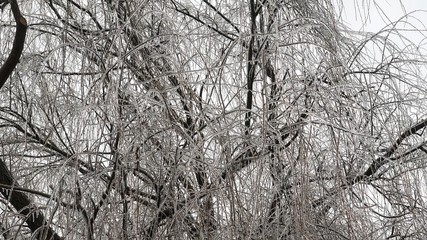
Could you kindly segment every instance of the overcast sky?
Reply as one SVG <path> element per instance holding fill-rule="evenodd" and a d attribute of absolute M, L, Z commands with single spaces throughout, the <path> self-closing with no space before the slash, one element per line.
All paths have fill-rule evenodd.
<path fill-rule="evenodd" d="M 376 32 L 391 22 L 397 21 L 400 18 L 408 14 L 410 15 L 411 23 L 415 22 L 415 18 L 426 19 L 427 15 L 427 0 L 345 0 L 342 12 L 341 11 L 342 17 L 346 20 L 347 24 L 351 25 L 354 30 L 364 30 Z"/>
<path fill-rule="evenodd" d="M 337 6 L 337 10 L 348 27 L 355 31 L 366 31 L 376 33 L 384 29 L 392 29 L 392 23 L 400 20 L 398 24 L 393 27 L 395 29 L 399 29 L 399 35 L 393 35 L 389 37 L 401 47 L 408 46 L 407 42 L 410 41 L 417 46 L 422 53 L 427 54 L 427 0 L 344 0 L 342 1 L 338 1 L 345 5 Z M 401 42 L 404 37 L 405 43 Z"/>

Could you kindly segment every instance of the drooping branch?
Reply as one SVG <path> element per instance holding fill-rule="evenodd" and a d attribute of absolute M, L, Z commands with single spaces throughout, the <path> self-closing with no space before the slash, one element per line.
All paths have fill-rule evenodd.
<path fill-rule="evenodd" d="M 22 53 L 25 41 L 26 34 L 27 28 L 27 24 L 26 19 L 22 16 L 20 11 L 16 0 L 10 0 L 11 9 L 17 25 L 12 49 L 8 57 L 0 69 L 0 89 L 2 88 L 6 81 L 9 77 L 16 66 L 19 62 L 20 57 Z"/>
<path fill-rule="evenodd" d="M 365 172 L 355 177 L 349 177 L 346 183 L 341 186 L 342 190 L 348 188 L 362 181 L 366 180 L 370 178 L 383 166 L 388 163 L 399 159 L 399 157 L 395 158 L 391 158 L 398 148 L 403 142 L 407 138 L 417 133 L 418 131 L 427 127 L 427 118 L 419 122 L 411 127 L 404 131 L 387 150 L 385 154 L 375 159 L 368 167 Z M 337 189 L 335 189 L 327 194 L 327 195 L 318 199 L 313 202 L 312 207 L 315 208 L 322 205 L 325 201 L 338 193 Z M 423 145 L 420 145 L 401 156 L 405 156 L 410 153 L 414 152 L 418 150 L 425 152 Z"/>
<path fill-rule="evenodd" d="M 390 148 L 387 151 L 384 155 L 376 159 L 363 174 L 359 176 L 354 179 L 355 182 L 359 182 L 361 180 L 371 176 L 377 172 L 380 167 L 381 167 L 388 162 L 390 157 L 394 154 L 397 149 L 406 138 L 414 134 L 420 130 L 426 127 L 427 127 L 427 119 L 425 119 L 403 132 Z"/>

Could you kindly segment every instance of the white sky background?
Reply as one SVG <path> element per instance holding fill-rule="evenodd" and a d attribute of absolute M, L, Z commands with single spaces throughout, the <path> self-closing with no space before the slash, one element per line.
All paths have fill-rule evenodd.
<path fill-rule="evenodd" d="M 375 32 L 390 23 L 398 20 L 402 17 L 409 14 L 411 18 L 418 17 L 427 17 L 427 0 L 342 0 L 342 6 L 338 6 L 338 12 L 341 7 L 341 12 L 339 13 L 346 23 L 348 25 L 354 30 L 363 30 Z"/>
<path fill-rule="evenodd" d="M 407 92 L 412 89 L 417 88 L 418 82 L 425 87 L 427 76 L 427 0 L 335 0 L 336 12 L 343 22 L 350 30 L 362 33 L 361 35 L 366 36 L 361 32 L 368 32 L 366 38 L 379 32 L 381 36 L 391 40 L 400 49 L 404 52 L 410 52 L 411 54 L 406 55 L 410 61 L 415 60 L 419 61 L 420 65 L 414 65 L 415 69 L 410 69 L 416 72 L 416 75 L 406 75 L 405 77 L 416 85 L 409 85 L 400 83 L 396 83 L 402 90 Z M 418 107 L 418 110 L 412 109 L 408 109 L 411 115 L 425 117 L 425 113 L 421 113 Z M 370 50 L 374 57 L 372 58 L 381 58 L 381 52 Z M 420 90 L 421 95 L 417 96 L 418 100 L 422 99 L 426 100 L 425 90 Z"/>
<path fill-rule="evenodd" d="M 427 53 L 427 0 L 341 0 L 341 6 L 336 4 L 338 13 L 346 25 L 355 31 L 365 31 L 375 33 L 380 31 L 385 28 L 390 28 L 392 23 L 400 20 L 400 24 L 397 25 L 397 28 L 402 29 L 403 36 L 410 40 L 415 44 L 425 49 L 425 53 Z M 421 31 L 413 31 L 416 29 Z"/>

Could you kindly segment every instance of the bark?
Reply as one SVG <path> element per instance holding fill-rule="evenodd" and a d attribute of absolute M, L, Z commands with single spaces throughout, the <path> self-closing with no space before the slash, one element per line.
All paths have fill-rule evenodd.
<path fill-rule="evenodd" d="M 8 57 L 0 69 L 0 90 L 7 80 L 18 63 L 23 50 L 27 28 L 27 23 L 25 18 L 21 14 L 16 0 L 13 0 L 10 2 L 12 11 L 17 25 L 16 28 L 15 36 L 12 49 Z"/>
<path fill-rule="evenodd" d="M 52 228 L 48 226 L 47 222 L 44 216 L 31 201 L 25 193 L 11 189 L 4 188 L 0 188 L 0 192 L 20 214 L 25 215 L 25 221 L 33 234 L 38 239 L 61 239 L 53 230 Z M 0 89 L 1 89 L 18 63 L 24 46 L 27 28 L 27 23 L 25 18 L 21 14 L 16 0 L 10 0 L 11 9 L 17 25 L 12 49 L 8 57 L 0 69 Z M 12 186 L 17 186 L 11 173 L 2 158 L 0 160 L 0 184 Z"/>
<path fill-rule="evenodd" d="M 0 188 L 0 192 L 10 203 L 18 212 L 26 217 L 26 222 L 32 233 L 34 233 L 37 239 L 52 239 L 57 240 L 61 239 L 53 230 L 52 228 L 48 226 L 44 216 L 42 212 L 37 209 L 32 203 L 28 196 L 24 193 L 19 191 L 4 188 Z M 13 185 L 17 186 L 13 177 L 11 173 L 2 159 L 0 159 L 0 184 L 8 185 L 12 186 Z"/>

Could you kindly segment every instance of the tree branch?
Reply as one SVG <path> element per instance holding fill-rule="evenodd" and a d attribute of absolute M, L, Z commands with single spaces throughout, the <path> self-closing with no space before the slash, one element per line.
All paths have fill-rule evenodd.
<path fill-rule="evenodd" d="M 22 16 L 17 3 L 16 0 L 11 0 L 11 9 L 17 25 L 16 30 L 15 36 L 12 49 L 8 57 L 0 69 L 0 90 L 7 80 L 18 63 L 23 50 L 27 28 L 27 24 L 26 19 Z"/>
<path fill-rule="evenodd" d="M 61 239 L 53 230 L 52 228 L 47 225 L 47 222 L 42 212 L 35 207 L 27 195 L 20 191 L 16 191 L 5 188 L 0 188 L 0 192 L 20 214 L 24 215 L 26 218 L 25 220 L 32 233 L 35 233 L 37 239 L 52 239 L 57 240 Z M 0 159 L 0 184 L 3 186 L 16 186 L 15 181 L 11 173 L 2 159 Z M 21 188 L 18 189 L 22 190 Z"/>
<path fill-rule="evenodd" d="M 384 155 L 376 159 L 369 167 L 365 172 L 364 174 L 358 176 L 353 180 L 353 184 L 373 175 L 381 167 L 386 163 L 392 159 L 389 159 L 394 153 L 403 141 L 408 137 L 414 134 L 418 131 L 426 127 L 427 125 L 427 119 L 422 120 L 422 121 L 403 132 L 390 148 L 387 151 Z"/>

